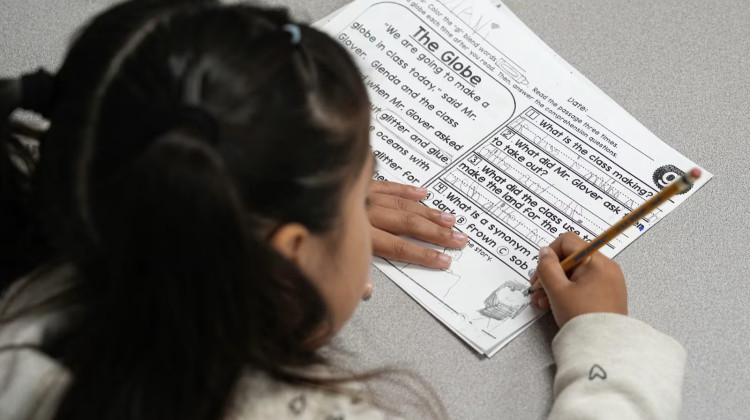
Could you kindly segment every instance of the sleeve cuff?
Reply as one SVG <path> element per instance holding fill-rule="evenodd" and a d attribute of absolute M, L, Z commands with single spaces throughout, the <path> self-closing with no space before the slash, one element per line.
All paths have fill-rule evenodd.
<path fill-rule="evenodd" d="M 653 413 L 655 418 L 666 419 L 678 418 L 681 405 L 682 382 L 687 355 L 684 349 L 677 341 L 642 322 L 623 315 L 610 313 L 592 313 L 578 316 L 568 321 L 558 333 L 552 343 L 552 351 L 557 364 L 557 371 L 554 383 L 555 399 L 566 393 L 564 400 L 582 400 L 598 395 L 609 395 L 609 401 L 629 406 L 639 413 Z"/>

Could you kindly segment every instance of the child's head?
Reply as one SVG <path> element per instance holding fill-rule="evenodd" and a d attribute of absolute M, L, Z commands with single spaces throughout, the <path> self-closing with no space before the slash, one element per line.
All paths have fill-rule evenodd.
<path fill-rule="evenodd" d="M 332 38 L 302 24 L 299 43 L 285 13 L 246 6 L 225 6 L 213 1 L 132 1 L 114 8 L 98 17 L 78 35 L 54 82 L 55 86 L 41 111 L 51 120 L 50 130 L 42 137 L 41 156 L 33 184 L 44 232 L 57 255 L 74 263 L 80 273 L 70 300 L 85 309 L 68 337 L 51 345 L 77 377 L 61 412 L 81 419 L 118 409 L 117 404 L 136 403 L 149 410 L 148 418 L 217 418 L 242 368 L 257 368 L 284 380 L 300 380 L 288 368 L 317 363 L 315 348 L 345 323 L 365 289 L 371 249 L 364 199 L 372 170 L 368 144 L 369 102 L 359 74 L 347 53 Z M 180 400 L 185 412 L 171 411 Z"/>

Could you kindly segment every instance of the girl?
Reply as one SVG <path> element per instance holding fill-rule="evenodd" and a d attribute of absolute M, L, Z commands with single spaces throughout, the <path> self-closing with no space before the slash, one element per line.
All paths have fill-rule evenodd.
<path fill-rule="evenodd" d="M 78 36 L 56 76 L 40 72 L 0 83 L 2 212 L 3 297 L 0 306 L 0 419 L 187 419 L 204 420 L 265 418 L 378 419 L 399 411 L 378 406 L 360 384 L 380 374 L 350 375 L 328 366 L 317 351 L 344 325 L 367 290 L 372 241 L 366 205 L 373 165 L 368 145 L 369 103 L 354 62 L 334 40 L 309 27 L 292 23 L 282 11 L 204 1 L 138 0 L 119 5 L 97 17 Z M 599 254 L 573 272 L 570 279 L 560 270 L 559 260 L 581 244 L 579 238 L 566 234 L 540 252 L 539 275 L 545 289 L 532 297 L 540 306 L 550 306 L 561 329 L 552 346 L 558 365 L 552 418 L 671 418 L 678 415 L 684 352 L 675 341 L 628 317 L 624 280 L 617 265 Z M 16 107 L 36 111 L 51 122 L 43 135 L 38 159 L 15 134 L 39 134 L 6 118 Z M 423 415 L 443 416 L 440 406 L 427 397 Z M 413 203 L 408 208 L 447 228 L 435 215 Z"/>

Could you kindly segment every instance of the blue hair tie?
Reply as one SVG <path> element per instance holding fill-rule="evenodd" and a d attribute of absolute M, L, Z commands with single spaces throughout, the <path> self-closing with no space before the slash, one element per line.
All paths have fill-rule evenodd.
<path fill-rule="evenodd" d="M 282 26 L 282 30 L 288 32 L 291 36 L 291 44 L 296 46 L 300 43 L 301 39 L 301 31 L 299 26 L 295 24 L 285 24 Z"/>

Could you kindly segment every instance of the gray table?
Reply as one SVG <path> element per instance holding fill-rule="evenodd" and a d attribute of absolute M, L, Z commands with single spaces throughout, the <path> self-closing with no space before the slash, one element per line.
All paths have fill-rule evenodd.
<path fill-rule="evenodd" d="M 750 272 L 750 213 L 747 209 L 750 111 L 750 4 L 745 0 L 635 0 L 626 2 L 615 0 L 507 0 L 508 6 L 542 39 L 665 142 L 714 173 L 716 178 L 616 258 L 628 280 L 631 315 L 677 338 L 690 354 L 685 378 L 683 419 L 737 419 L 750 417 L 750 358 L 747 344 L 750 339 L 749 316 L 745 308 L 750 299 L 750 290 L 744 285 Z M 542 419 L 550 407 L 553 366 L 549 344 L 557 329 L 549 316 L 533 326 L 490 360 L 479 357 L 382 274 L 374 271 L 375 296 L 358 310 L 337 343 L 357 354 L 350 362 L 364 368 L 393 364 L 413 370 L 432 384 L 455 419 Z M 0 0 L 1 75 L 10 75 L 42 65 L 57 68 L 67 41 L 76 25 L 111 1 Z M 345 4 L 347 0 L 301 1 L 274 1 L 291 6 L 298 17 L 312 22 Z"/>

